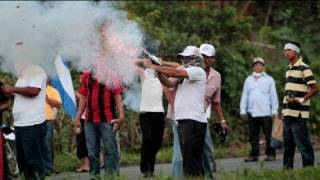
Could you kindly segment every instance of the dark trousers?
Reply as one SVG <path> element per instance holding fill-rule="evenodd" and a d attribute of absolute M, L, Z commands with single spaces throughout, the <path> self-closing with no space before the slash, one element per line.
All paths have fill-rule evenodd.
<path fill-rule="evenodd" d="M 164 113 L 160 112 L 149 112 L 145 113 L 141 113 L 139 116 L 142 135 L 141 156 L 140 169 L 142 173 L 150 172 L 153 173 L 154 171 L 155 162 L 156 158 L 156 155 L 160 148 L 161 147 L 164 129 Z"/>
<path fill-rule="evenodd" d="M 47 130 L 46 122 L 37 125 L 29 126 L 22 126 L 24 127 L 15 126 L 16 144 L 17 156 L 18 166 L 21 172 L 24 176 L 26 180 L 40 179 L 44 179 L 45 167 L 43 163 L 43 155 L 43 151 L 45 144 L 45 137 Z"/>
<path fill-rule="evenodd" d="M 284 158 L 283 164 L 285 169 L 292 169 L 294 164 L 294 159 L 295 149 L 296 145 L 299 151 L 300 151 L 303 163 L 303 167 L 310 166 L 314 166 L 314 151 L 310 140 L 310 136 L 306 121 L 305 119 L 290 117 L 285 117 L 284 120 Z"/>
<path fill-rule="evenodd" d="M 250 157 L 251 156 L 259 156 L 260 152 L 259 142 L 260 128 L 261 126 L 266 139 L 266 147 L 265 154 L 269 156 L 274 156 L 275 154 L 275 149 L 271 147 L 271 142 L 272 124 L 272 120 L 271 116 L 257 117 L 252 117 L 249 113 L 248 117 L 249 125 L 249 139 L 251 147 Z"/>
<path fill-rule="evenodd" d="M 88 157 L 88 153 L 86 144 L 86 140 L 84 128 L 84 119 L 81 119 L 81 125 L 82 129 L 81 133 L 76 135 L 76 140 L 77 152 L 77 156 L 80 160 L 85 157 Z"/>
<path fill-rule="evenodd" d="M 181 149 L 183 162 L 183 171 L 185 176 L 202 176 L 204 175 L 204 171 L 203 164 L 202 165 L 203 158 L 205 138 L 207 123 L 203 123 L 188 119 L 183 119 L 185 120 L 179 120 L 178 123 L 178 131 Z"/>

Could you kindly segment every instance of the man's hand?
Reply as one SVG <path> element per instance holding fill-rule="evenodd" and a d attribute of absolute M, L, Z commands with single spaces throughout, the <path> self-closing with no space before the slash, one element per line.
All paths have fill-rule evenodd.
<path fill-rule="evenodd" d="M 53 120 L 53 122 L 54 128 L 58 131 L 60 131 L 60 121 L 57 119 Z"/>
<path fill-rule="evenodd" d="M 1 89 L 4 93 L 8 95 L 12 95 L 14 92 L 14 87 L 13 86 L 9 86 L 5 85 L 1 87 Z"/>
<path fill-rule="evenodd" d="M 119 130 L 123 123 L 124 119 L 119 118 L 117 119 L 113 119 L 111 122 L 111 123 L 113 126 L 113 132 L 117 132 L 115 131 Z"/>
<path fill-rule="evenodd" d="M 81 123 L 80 119 L 76 119 L 73 124 L 73 129 L 76 134 L 79 134 L 81 132 L 82 126 L 81 128 Z"/>
<path fill-rule="evenodd" d="M 228 130 L 228 126 L 225 120 L 223 120 L 219 123 L 221 123 L 221 126 L 223 130 L 224 135 L 227 131 Z"/>
<path fill-rule="evenodd" d="M 146 59 L 144 62 L 145 67 L 148 68 L 152 69 L 153 66 L 155 66 L 150 59 Z"/>
<path fill-rule="evenodd" d="M 247 114 L 240 114 L 241 119 L 243 120 L 247 120 L 248 119 Z"/>
<path fill-rule="evenodd" d="M 303 104 L 305 100 L 304 98 L 300 98 L 297 97 L 293 98 L 287 98 L 287 100 L 288 104 L 292 104 L 299 105 Z"/>
<path fill-rule="evenodd" d="M 277 113 L 273 113 L 272 115 L 272 119 L 275 119 L 277 117 Z"/>

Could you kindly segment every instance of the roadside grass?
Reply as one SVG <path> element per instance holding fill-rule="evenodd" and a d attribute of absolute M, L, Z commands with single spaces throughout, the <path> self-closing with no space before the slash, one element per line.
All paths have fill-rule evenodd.
<path fill-rule="evenodd" d="M 76 154 L 66 153 L 56 153 L 55 158 L 55 163 L 54 161 L 55 167 L 55 169 L 59 171 L 66 172 L 71 172 L 76 171 L 74 170 L 80 166 L 80 161 L 77 157 Z"/>
<path fill-rule="evenodd" d="M 55 165 L 57 170 L 67 172 L 73 171 L 80 165 L 80 161 L 77 157 L 75 153 L 74 154 L 62 152 L 63 153 L 56 153 L 55 160 Z M 242 157 L 246 155 L 248 151 L 248 146 L 246 146 L 239 148 L 239 147 L 234 150 L 234 148 L 226 147 L 222 146 L 218 146 L 215 150 L 215 156 L 217 159 L 229 157 Z M 140 161 L 140 153 L 136 151 L 134 152 L 121 151 L 121 156 L 120 165 L 122 166 L 126 166 L 139 165 Z M 170 163 L 172 158 L 172 155 L 173 151 L 171 147 L 164 147 L 158 152 L 157 157 L 157 163 Z"/>
<path fill-rule="evenodd" d="M 277 171 L 265 169 L 261 169 L 258 171 L 248 169 L 240 170 L 237 171 L 233 173 L 224 172 L 220 173 L 218 178 L 216 179 L 223 180 L 304 180 L 302 179 L 309 180 L 319 180 L 320 178 L 320 167 L 316 166 L 318 167 L 310 167 L 298 169 L 288 170 Z"/>
<path fill-rule="evenodd" d="M 221 172 L 215 176 L 215 179 L 222 180 L 305 180 L 319 180 L 320 178 L 320 167 L 318 166 L 316 167 L 310 167 L 298 169 L 288 170 L 283 170 L 277 171 L 265 169 L 261 169 L 257 171 L 248 169 L 239 170 L 235 172 Z M 129 176 L 123 175 L 117 176 L 105 177 L 104 178 L 103 173 L 101 179 L 108 180 L 129 180 L 130 178 Z M 159 180 L 174 180 L 175 178 L 171 176 L 165 176 L 161 171 L 159 175 L 148 179 Z M 202 180 L 207 178 L 195 177 L 187 177 L 182 179 L 187 180 Z M 66 175 L 63 179 L 72 179 L 70 176 Z M 141 179 L 145 179 L 142 177 L 138 178 Z"/>

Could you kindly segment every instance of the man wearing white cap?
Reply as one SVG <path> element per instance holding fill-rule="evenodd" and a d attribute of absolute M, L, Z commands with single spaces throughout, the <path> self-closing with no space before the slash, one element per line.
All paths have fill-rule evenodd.
<path fill-rule="evenodd" d="M 295 42 L 291 42 L 284 45 L 284 54 L 286 58 L 290 61 L 286 74 L 285 95 L 283 101 L 283 107 L 284 107 L 282 111 L 284 119 L 284 153 L 283 164 L 285 169 L 292 169 L 293 167 L 295 150 L 296 145 L 301 154 L 303 163 L 303 167 L 310 166 L 314 166 L 314 151 L 310 140 L 309 131 L 307 124 L 309 118 L 310 98 L 316 95 L 318 91 L 316 81 L 311 70 L 309 66 L 304 63 L 300 54 L 300 44 Z"/>
<path fill-rule="evenodd" d="M 184 68 L 179 68 L 155 65 L 150 62 L 146 66 L 158 72 L 158 76 L 162 84 L 167 87 L 177 87 L 174 103 L 174 110 L 175 112 L 174 117 L 177 122 L 178 120 L 178 130 L 182 154 L 183 160 L 183 170 L 185 176 L 202 176 L 204 172 L 202 163 L 203 151 L 205 136 L 207 123 L 207 119 L 205 113 L 205 102 L 206 80 L 206 74 L 203 68 L 204 67 L 203 60 L 198 48 L 194 46 L 187 46 L 182 53 L 177 55 L 181 60 Z M 173 77 L 176 79 L 169 79 L 166 77 Z"/>
<path fill-rule="evenodd" d="M 209 119 L 211 114 L 211 108 L 212 108 L 221 124 L 225 134 L 228 127 L 224 118 L 220 102 L 221 80 L 220 73 L 215 70 L 211 67 L 213 64 L 215 59 L 215 55 L 216 51 L 213 45 L 209 44 L 202 44 L 199 49 L 199 53 L 203 56 L 204 60 L 204 65 L 206 73 L 206 90 L 205 103 L 207 119 Z M 210 135 L 209 126 L 207 126 L 206 134 L 205 139 L 204 153 L 203 162 L 204 172 L 211 177 L 213 177 L 212 173 L 216 171 L 216 167 L 213 155 L 213 147 L 212 140 Z M 174 143 L 172 166 L 173 176 L 180 176 L 182 173 L 182 168 L 180 168 L 180 163 L 182 163 L 182 159 L 180 151 L 179 141 L 178 137 L 175 123 L 173 123 L 173 127 Z M 178 67 L 179 64 L 171 62 L 165 61 L 161 61 L 161 65 L 167 66 Z"/>
<path fill-rule="evenodd" d="M 222 110 L 220 101 L 221 101 L 220 95 L 221 89 L 221 77 L 220 73 L 215 70 L 211 67 L 215 60 L 215 55 L 216 51 L 213 45 L 209 44 L 202 44 L 199 50 L 202 55 L 204 59 L 205 68 L 206 74 L 206 92 L 205 103 L 207 119 L 210 119 L 211 113 L 211 108 L 215 113 L 217 118 L 221 124 L 221 126 L 225 134 L 228 127 L 224 118 Z M 213 147 L 212 140 L 210 135 L 209 126 L 207 126 L 205 142 L 203 162 L 205 172 L 211 177 L 213 177 L 212 172 L 216 171 L 215 161 L 213 155 Z"/>
<path fill-rule="evenodd" d="M 265 153 L 267 156 L 264 161 L 271 161 L 275 160 L 275 149 L 271 147 L 272 118 L 276 116 L 278 109 L 278 99 L 276 89 L 275 82 L 271 76 L 264 72 L 264 67 L 265 63 L 263 59 L 259 57 L 255 58 L 252 63 L 254 71 L 251 75 L 247 77 L 245 81 L 241 98 L 240 107 L 240 112 L 241 118 L 245 120 L 248 119 L 249 127 L 249 139 L 251 147 L 250 153 L 248 157 L 243 160 L 247 162 L 257 161 L 260 153 L 259 146 L 259 141 L 260 127 L 262 127 L 266 140 L 266 148 Z"/>

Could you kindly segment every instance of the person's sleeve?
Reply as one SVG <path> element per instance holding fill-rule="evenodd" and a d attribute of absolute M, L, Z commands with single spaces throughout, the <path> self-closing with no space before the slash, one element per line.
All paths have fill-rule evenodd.
<path fill-rule="evenodd" d="M 59 92 L 55 89 L 53 89 L 52 95 L 53 96 L 49 98 L 55 99 L 54 100 L 59 102 L 60 104 L 62 102 L 61 99 Z"/>
<path fill-rule="evenodd" d="M 303 73 L 304 81 L 305 81 L 307 85 L 314 84 L 316 84 L 316 81 L 310 68 L 308 68 L 304 70 Z"/>
<path fill-rule="evenodd" d="M 120 80 L 118 79 L 117 79 L 113 81 L 113 90 L 112 91 L 114 95 L 118 95 L 122 94 L 123 90 L 123 88 Z"/>
<path fill-rule="evenodd" d="M 278 108 L 279 106 L 277 93 L 276 88 L 275 82 L 271 77 L 271 85 L 270 89 L 271 87 L 270 91 L 271 105 L 272 114 L 277 114 L 278 112 Z"/>
<path fill-rule="evenodd" d="M 246 114 L 247 103 L 248 95 L 248 77 L 245 81 L 241 97 L 240 106 L 240 114 Z"/>
<path fill-rule="evenodd" d="M 198 67 L 191 67 L 184 69 L 186 70 L 188 75 L 188 79 L 191 81 L 196 81 L 205 79 L 206 77 L 205 71 L 202 68 Z"/>
<path fill-rule="evenodd" d="M 212 97 L 211 101 L 215 103 L 220 103 L 221 101 L 221 76 L 218 76 L 215 84 L 217 87 L 215 92 L 213 96 Z"/>
<path fill-rule="evenodd" d="M 88 87 L 87 87 L 89 75 L 84 74 L 82 75 L 83 77 L 81 79 L 79 93 L 80 94 L 83 96 L 86 96 L 88 93 Z"/>

